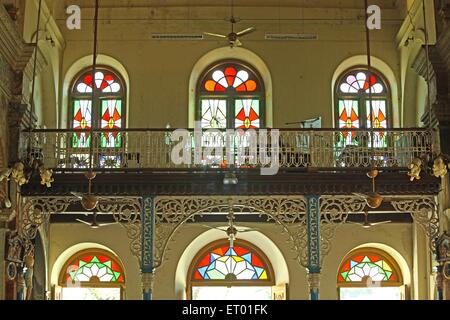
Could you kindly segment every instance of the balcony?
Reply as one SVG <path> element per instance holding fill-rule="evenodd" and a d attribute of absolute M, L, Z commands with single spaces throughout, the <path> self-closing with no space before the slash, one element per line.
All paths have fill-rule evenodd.
<path fill-rule="evenodd" d="M 85 171 L 91 167 L 97 171 L 134 171 L 155 170 L 160 171 L 217 169 L 238 168 L 244 170 L 277 167 L 281 170 L 296 169 L 305 169 L 323 171 L 346 171 L 366 169 L 373 164 L 379 168 L 392 171 L 405 169 L 413 159 L 431 153 L 432 149 L 432 138 L 430 133 L 423 129 L 402 129 L 372 130 L 348 129 L 344 130 L 332 129 L 291 129 L 224 132 L 226 131 L 204 131 L 184 130 L 182 142 L 173 135 L 173 130 L 154 129 L 94 130 L 92 132 L 79 130 L 58 130 L 35 130 L 22 133 L 22 142 L 28 147 L 22 151 L 24 157 L 31 150 L 33 156 L 42 160 L 45 166 L 57 172 L 72 171 Z M 183 156 L 183 159 L 174 160 L 173 155 Z"/>

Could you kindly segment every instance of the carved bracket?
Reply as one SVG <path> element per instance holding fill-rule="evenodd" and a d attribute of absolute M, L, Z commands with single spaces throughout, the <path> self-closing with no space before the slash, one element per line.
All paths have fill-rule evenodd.
<path fill-rule="evenodd" d="M 439 217 L 434 197 L 425 196 L 417 199 L 392 201 L 391 203 L 394 208 L 397 212 L 405 212 L 410 213 L 415 222 L 419 224 L 424 230 L 430 242 L 430 247 L 434 253 L 436 246 L 436 240 L 439 234 Z"/>

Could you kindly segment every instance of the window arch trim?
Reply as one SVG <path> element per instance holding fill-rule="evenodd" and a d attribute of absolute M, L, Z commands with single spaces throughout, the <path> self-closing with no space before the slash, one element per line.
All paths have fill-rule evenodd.
<path fill-rule="evenodd" d="M 108 282 L 94 281 L 84 281 L 78 282 L 81 287 L 102 288 L 111 288 L 109 287 L 121 288 L 122 296 L 126 283 L 126 278 L 124 269 L 123 265 L 121 261 L 116 255 L 109 251 L 103 249 L 97 248 L 93 248 L 91 249 L 85 249 L 77 252 L 67 259 L 62 268 L 60 272 L 59 278 L 58 285 L 62 287 L 68 287 L 67 282 L 67 273 L 69 266 L 74 264 L 75 262 L 83 257 L 90 256 L 95 256 L 99 255 L 104 256 L 108 258 L 118 266 L 122 273 L 121 276 L 123 279 L 123 281 Z"/>
<path fill-rule="evenodd" d="M 259 101 L 259 128 L 264 128 L 267 122 L 266 115 L 266 88 L 262 77 L 256 68 L 247 62 L 236 59 L 227 59 L 214 62 L 204 69 L 197 81 L 196 88 L 196 94 L 195 121 L 202 121 L 202 112 L 201 101 L 207 99 L 221 99 L 226 100 L 227 108 L 227 123 L 226 127 L 234 129 L 236 117 L 233 101 L 241 99 L 254 99 Z M 239 91 L 229 89 L 221 92 L 209 92 L 203 87 L 207 80 L 212 79 L 211 75 L 215 69 L 221 68 L 224 69 L 228 65 L 238 67 L 248 72 L 250 76 L 248 80 L 255 80 L 257 87 L 255 91 L 247 91 L 237 92 Z"/>
<path fill-rule="evenodd" d="M 340 276 L 345 264 L 349 262 L 353 258 L 360 256 L 374 256 L 378 257 L 383 260 L 389 265 L 392 270 L 392 274 L 395 275 L 396 279 L 391 281 L 387 280 L 375 282 L 382 287 L 398 287 L 404 285 L 402 273 L 399 265 L 395 259 L 390 255 L 386 252 L 380 249 L 374 248 L 363 247 L 352 251 L 347 254 L 340 264 L 337 275 L 337 284 L 338 288 L 343 287 L 358 287 L 363 288 L 368 287 L 367 283 L 363 281 L 356 282 L 352 282 L 342 281 Z"/>
<path fill-rule="evenodd" d="M 96 68 L 96 72 L 101 71 L 113 74 L 116 78 L 120 85 L 120 90 L 117 92 L 106 92 L 96 91 L 96 101 L 94 101 L 91 106 L 92 117 L 91 124 L 95 124 L 93 129 L 101 129 L 100 121 L 101 117 L 100 113 L 101 105 L 98 101 L 112 99 L 121 99 L 121 112 L 122 128 L 126 128 L 127 124 L 127 89 L 126 83 L 122 75 L 117 70 L 110 66 L 104 65 L 98 65 Z M 83 76 L 92 73 L 92 66 L 83 69 L 77 73 L 72 79 L 69 88 L 68 112 L 67 116 L 68 120 L 68 128 L 73 128 L 73 118 L 74 100 L 86 100 L 90 101 L 92 98 L 92 92 L 88 93 L 77 93 L 76 87 L 82 80 Z"/>
<path fill-rule="evenodd" d="M 198 280 L 194 279 L 194 274 L 201 259 L 205 257 L 206 254 L 219 247 L 224 246 L 229 246 L 229 239 L 220 239 L 208 244 L 198 251 L 194 258 L 191 261 L 187 276 L 187 286 L 188 296 L 190 296 L 193 286 L 230 286 L 234 287 L 245 286 L 271 286 L 275 285 L 274 271 L 269 259 L 262 250 L 253 244 L 247 241 L 239 239 L 234 241 L 234 245 L 242 247 L 249 250 L 261 259 L 262 263 L 266 266 L 267 280 L 261 280 L 257 279 L 253 280 L 234 280 L 230 281 L 226 280 Z"/>
<path fill-rule="evenodd" d="M 334 121 L 336 128 L 339 128 L 339 100 L 358 100 L 358 102 L 365 101 L 363 102 L 369 101 L 369 96 L 368 92 L 363 95 L 359 92 L 355 94 L 347 94 L 340 91 L 340 87 L 345 81 L 345 77 L 352 73 L 363 72 L 368 73 L 368 65 L 357 65 L 346 69 L 338 76 L 334 86 L 334 105 L 333 107 L 335 115 Z M 393 104 L 391 87 L 385 75 L 377 69 L 372 67 L 371 71 L 381 82 L 385 90 L 385 92 L 381 94 L 372 93 L 372 100 L 386 100 L 387 120 L 387 128 L 392 128 L 393 122 L 393 113 L 392 106 Z M 369 115 L 365 115 L 366 111 L 363 115 L 359 113 L 360 122 L 360 128 L 366 128 L 366 121 L 364 121 L 364 115 L 369 118 Z M 360 108 L 364 108 L 363 104 Z M 361 125 L 362 121 L 363 125 Z"/>

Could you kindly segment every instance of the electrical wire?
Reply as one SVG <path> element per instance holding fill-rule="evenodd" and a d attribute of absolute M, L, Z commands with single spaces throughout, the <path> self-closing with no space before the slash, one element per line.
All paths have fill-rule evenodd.
<path fill-rule="evenodd" d="M 90 139 L 91 138 L 90 144 L 89 167 L 92 172 L 93 160 L 93 147 L 94 139 L 93 134 L 94 120 L 93 116 L 94 112 L 93 112 L 96 90 L 96 81 L 95 77 L 97 65 L 97 58 L 98 36 L 98 18 L 99 4 L 99 0 L 96 0 L 95 4 L 94 23 L 94 30 L 93 53 L 92 76 L 92 90 L 91 113 Z"/>
<path fill-rule="evenodd" d="M 42 5 L 42 0 L 39 0 L 37 21 L 36 30 L 35 34 L 36 34 L 35 48 L 33 65 L 32 84 L 30 100 L 31 110 L 31 118 L 33 114 L 35 107 L 35 103 L 34 99 L 36 82 L 37 62 L 38 50 L 38 46 L 40 29 L 40 25 Z M 32 126 L 31 122 L 29 127 L 30 133 L 30 137 L 31 137 Z M 30 139 L 30 143 L 31 143 L 31 139 Z"/>
<path fill-rule="evenodd" d="M 369 92 L 370 114 L 370 124 L 371 128 L 370 132 L 371 138 L 370 137 L 371 143 L 371 159 L 373 163 L 375 162 L 374 151 L 374 128 L 373 123 L 374 119 L 373 110 L 373 103 L 372 88 L 371 83 L 373 72 L 372 67 L 371 54 L 370 31 L 368 25 L 368 21 L 369 17 L 368 12 L 368 0 L 364 0 L 365 6 L 365 20 L 366 42 L 367 60 L 368 76 Z"/>

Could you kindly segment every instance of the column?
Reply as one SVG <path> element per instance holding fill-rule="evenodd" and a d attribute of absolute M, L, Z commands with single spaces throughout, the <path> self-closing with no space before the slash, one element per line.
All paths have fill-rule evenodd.
<path fill-rule="evenodd" d="M 152 300 L 154 279 L 153 249 L 153 233 L 155 220 L 154 209 L 154 204 L 155 196 L 143 197 L 143 211 L 141 214 L 141 275 L 143 300 Z"/>
<path fill-rule="evenodd" d="M 308 281 L 310 296 L 310 300 L 319 300 L 321 267 L 320 244 L 320 209 L 319 204 L 320 196 L 306 196 L 307 206 L 306 210 L 307 224 L 307 234 L 308 256 Z"/>
<path fill-rule="evenodd" d="M 5 256 L 6 256 L 4 251 L 6 238 L 6 229 L 0 226 L 0 300 L 5 300 L 5 289 L 6 279 L 5 280 L 6 269 L 5 271 L 6 265 Z"/>

